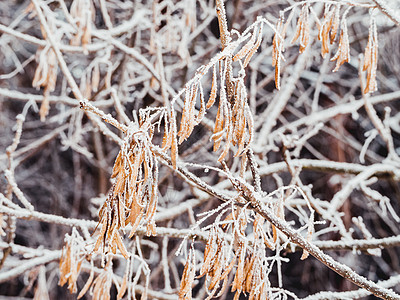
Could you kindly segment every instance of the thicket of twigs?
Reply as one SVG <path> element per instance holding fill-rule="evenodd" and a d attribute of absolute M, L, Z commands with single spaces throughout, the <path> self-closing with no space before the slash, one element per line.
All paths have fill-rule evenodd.
<path fill-rule="evenodd" d="M 388 299 L 400 299 L 400 225 L 400 142 L 399 138 L 400 54 L 399 8 L 384 0 L 358 1 L 228 1 L 184 0 L 134 1 L 112 0 L 0 0 L 0 188 L 1 247 L 0 259 L 0 294 L 9 297 L 44 299 L 192 299 L 218 298 L 223 299 L 355 299 L 373 295 Z"/>

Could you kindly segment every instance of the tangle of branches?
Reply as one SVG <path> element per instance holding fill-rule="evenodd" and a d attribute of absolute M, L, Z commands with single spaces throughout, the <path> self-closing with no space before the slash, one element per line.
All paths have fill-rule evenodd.
<path fill-rule="evenodd" d="M 163 0 L 151 1 L 91 0 L 0 1 L 0 120 L 1 124 L 0 181 L 0 292 L 4 297 L 126 299 L 356 299 L 372 295 L 386 299 L 399 299 L 400 194 L 400 113 L 399 109 L 400 61 L 399 8 L 385 0 L 283 1 Z"/>

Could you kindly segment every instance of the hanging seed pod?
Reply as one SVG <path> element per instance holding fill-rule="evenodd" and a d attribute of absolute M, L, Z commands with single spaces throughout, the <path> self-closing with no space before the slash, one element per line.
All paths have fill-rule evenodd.
<path fill-rule="evenodd" d="M 232 142 L 233 136 L 232 138 L 233 133 L 232 114 L 230 109 L 229 108 L 225 109 L 228 111 L 227 122 L 225 122 L 224 130 L 226 133 L 226 142 L 223 151 L 219 157 L 218 160 L 218 162 L 220 162 L 225 158 L 228 153 L 230 148 L 230 143 Z"/>
<path fill-rule="evenodd" d="M 215 103 L 217 91 L 217 78 L 216 69 L 216 65 L 214 65 L 213 68 L 212 83 L 210 95 L 209 99 L 206 105 L 206 109 L 207 109 L 211 108 L 214 103 Z"/>
<path fill-rule="evenodd" d="M 296 32 L 291 42 L 292 45 L 300 36 L 300 44 L 299 53 L 303 53 L 305 49 L 307 46 L 309 39 L 309 23 L 308 19 L 309 13 L 309 6 L 306 2 L 303 6 L 297 23 Z"/>
<path fill-rule="evenodd" d="M 214 146 L 213 151 L 215 152 L 219 149 L 221 142 L 223 131 L 224 120 L 223 113 L 223 104 L 224 103 L 220 102 L 217 113 L 216 120 L 215 119 L 214 133 L 212 137 L 210 138 L 214 140 Z"/>
<path fill-rule="evenodd" d="M 72 294 L 77 292 L 77 288 L 76 282 L 78 278 L 85 253 L 84 248 L 84 241 L 74 226 L 71 235 L 65 235 L 65 244 L 62 249 L 61 254 L 59 265 L 60 275 L 59 285 L 62 286 L 68 283 L 68 288 Z"/>
<path fill-rule="evenodd" d="M 286 26 L 283 25 L 283 16 L 281 16 L 276 27 L 276 31 L 273 39 L 272 60 L 272 66 L 275 67 L 275 84 L 277 89 L 279 90 L 280 88 L 280 78 L 281 60 L 284 60 L 282 53 L 284 50 L 283 46 L 283 42 L 285 37 L 285 32 Z"/>
<path fill-rule="evenodd" d="M 100 273 L 94 281 L 92 286 L 93 290 L 93 300 L 109 300 L 110 298 L 110 292 L 112 284 L 113 275 L 112 270 L 112 260 L 110 259 L 107 264 L 104 270 Z"/>
<path fill-rule="evenodd" d="M 253 47 L 255 45 L 256 41 L 256 29 L 254 29 L 250 39 L 239 51 L 233 58 L 233 60 L 234 62 L 239 60 L 245 57 Z"/>
<path fill-rule="evenodd" d="M 200 108 L 198 114 L 195 119 L 195 125 L 197 125 L 201 122 L 204 117 L 206 108 L 205 104 L 204 95 L 203 89 L 201 83 L 199 85 L 199 92 L 200 104 Z"/>
<path fill-rule="evenodd" d="M 350 60 L 350 52 L 348 35 L 347 28 L 347 24 L 344 18 L 341 23 L 341 30 L 338 49 L 335 55 L 331 60 L 332 61 L 336 60 L 336 66 L 334 70 L 332 71 L 334 72 L 338 71 L 338 70 L 343 63 L 351 61 Z"/>
<path fill-rule="evenodd" d="M 332 45 L 336 37 L 338 31 L 340 16 L 340 4 L 337 4 L 334 9 L 334 13 L 332 17 L 332 26 L 330 34 L 330 42 Z"/>
<path fill-rule="evenodd" d="M 339 22 L 335 23 L 336 18 L 335 13 L 338 8 L 336 5 L 332 10 L 331 8 L 331 4 L 326 4 L 325 6 L 324 19 L 320 29 L 318 38 L 320 39 L 322 43 L 321 50 L 321 55 L 324 59 L 327 53 L 329 53 L 329 44 L 333 42 L 333 40 L 336 35 L 338 23 Z M 330 34 L 331 29 L 333 32 L 334 36 L 332 40 L 332 33 L 330 36 Z"/>
<path fill-rule="evenodd" d="M 248 52 L 245 59 L 243 63 L 243 67 L 246 68 L 252 57 L 260 46 L 262 41 L 262 37 L 263 23 L 261 23 L 260 26 L 258 34 L 257 41 L 251 48 Z"/>
<path fill-rule="evenodd" d="M 377 90 L 376 74 L 378 54 L 378 45 L 377 30 L 375 18 L 371 17 L 368 42 L 365 51 L 364 56 L 363 71 L 367 71 L 367 81 L 363 93 L 366 94 L 373 92 Z"/>
<path fill-rule="evenodd" d="M 191 295 L 192 291 L 192 285 L 194 281 L 195 277 L 195 257 L 193 245 L 192 244 L 191 250 L 190 248 L 189 253 L 186 262 L 182 276 L 179 293 L 178 294 L 180 300 L 187 300 L 192 299 Z"/>
<path fill-rule="evenodd" d="M 181 119 L 180 130 L 178 133 L 179 139 L 179 144 L 181 144 L 185 139 L 189 137 L 192 132 L 194 128 L 196 119 L 195 114 L 195 109 L 196 99 L 200 83 L 197 82 L 186 88 L 185 99 L 185 104 Z"/>

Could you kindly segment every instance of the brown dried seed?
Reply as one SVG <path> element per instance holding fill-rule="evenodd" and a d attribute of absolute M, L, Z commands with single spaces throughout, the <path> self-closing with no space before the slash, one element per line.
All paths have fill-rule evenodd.
<path fill-rule="evenodd" d="M 213 258 L 215 254 L 215 250 L 214 246 L 216 242 L 216 237 L 214 233 L 214 229 L 211 229 L 211 232 L 204 251 L 204 261 L 202 266 L 200 270 L 200 274 L 199 274 L 198 278 L 200 278 L 206 274 L 211 268 L 211 263 Z"/>
<path fill-rule="evenodd" d="M 191 290 L 192 286 L 195 276 L 195 257 L 193 252 L 193 248 L 191 248 L 188 255 L 184 269 L 181 281 L 180 289 L 178 295 L 180 300 L 181 299 L 191 299 Z"/>
<path fill-rule="evenodd" d="M 238 250 L 239 254 L 238 255 L 238 264 L 234 280 L 232 286 L 231 292 L 232 290 L 232 292 L 236 290 L 240 293 L 243 290 L 244 276 L 245 252 L 244 245 L 242 244 Z"/>
<path fill-rule="evenodd" d="M 117 246 L 121 253 L 123 255 L 125 259 L 128 259 L 129 257 L 129 255 L 123 242 L 121 237 L 119 233 L 117 232 L 115 239 Z"/>
<path fill-rule="evenodd" d="M 225 158 L 228 153 L 230 149 L 230 145 L 233 139 L 233 130 L 232 117 L 232 113 L 230 109 L 228 107 L 227 110 L 227 114 L 226 118 L 227 122 L 225 122 L 224 130 L 226 133 L 226 142 L 223 151 L 219 157 L 218 160 L 218 162 L 220 162 Z"/>
<path fill-rule="evenodd" d="M 276 243 L 278 235 L 277 236 L 277 231 L 275 226 L 274 225 L 270 225 L 272 226 L 273 235 L 273 239 L 274 243 Z"/>
<path fill-rule="evenodd" d="M 229 265 L 224 269 L 226 270 L 222 273 L 221 277 L 221 281 L 223 279 L 227 279 L 227 278 L 229 274 L 233 268 L 233 267 L 235 264 L 236 260 L 234 259 L 233 258 Z"/>
<path fill-rule="evenodd" d="M 321 56 L 324 58 L 329 51 L 328 41 L 329 37 L 329 27 L 326 25 L 322 27 L 321 36 L 322 45 L 321 50 Z"/>
<path fill-rule="evenodd" d="M 93 299 L 95 300 L 100 299 L 105 300 L 109 300 L 110 298 L 110 292 L 112 280 L 112 277 L 108 274 L 109 272 L 108 270 L 104 270 L 95 280 L 93 284 L 94 288 L 93 289 Z"/>
<path fill-rule="evenodd" d="M 332 45 L 336 37 L 338 31 L 340 14 L 340 4 L 337 4 L 334 9 L 334 11 L 332 14 L 332 27 L 330 37 L 330 42 Z"/>
<path fill-rule="evenodd" d="M 79 294 L 77 298 L 78 299 L 82 298 L 86 293 L 89 289 L 93 281 L 94 276 L 94 272 L 93 269 L 92 267 L 90 274 L 90 275 L 87 281 L 82 289 Z"/>
<path fill-rule="evenodd" d="M 220 162 L 225 158 L 228 153 L 229 152 L 231 139 L 229 139 L 227 140 L 222 153 L 220 155 L 217 161 Z"/>
<path fill-rule="evenodd" d="M 284 50 L 283 46 L 283 42 L 285 38 L 286 30 L 288 24 L 287 22 L 284 26 L 283 23 L 283 16 L 281 16 L 276 27 L 276 31 L 273 39 L 272 60 L 272 66 L 275 67 L 275 84 L 277 89 L 279 90 L 280 88 L 280 76 L 281 60 L 284 60 L 282 53 Z"/>
<path fill-rule="evenodd" d="M 241 113 L 241 117 L 238 123 L 239 123 L 237 127 L 237 132 L 238 146 L 238 150 L 235 155 L 235 157 L 236 157 L 243 154 L 243 150 L 245 145 L 245 136 L 246 120 L 243 113 L 242 115 Z"/>
<path fill-rule="evenodd" d="M 246 177 L 245 176 L 245 174 L 247 166 L 247 155 L 242 155 L 241 158 L 241 163 L 239 175 L 242 178 Z"/>
<path fill-rule="evenodd" d="M 349 42 L 348 37 L 346 22 L 344 21 L 342 24 L 342 28 L 340 36 L 339 44 L 337 52 L 335 55 L 331 60 L 332 61 L 336 60 L 336 66 L 333 72 L 336 72 L 344 62 L 349 62 L 350 58 Z"/>
<path fill-rule="evenodd" d="M 199 112 L 196 118 L 195 123 L 196 125 L 200 123 L 203 118 L 205 114 L 205 108 L 206 110 L 205 103 L 203 89 L 201 84 L 200 83 L 199 89 L 200 103 L 200 107 Z"/>
<path fill-rule="evenodd" d="M 263 282 L 261 287 L 259 295 L 259 299 L 267 299 L 266 297 L 267 293 L 266 286 L 265 282 Z"/>
<path fill-rule="evenodd" d="M 128 237 L 131 238 L 132 238 L 136 231 L 139 225 L 143 215 L 143 209 L 142 209 L 135 215 L 131 215 L 131 220 L 132 228 L 130 233 Z"/>
<path fill-rule="evenodd" d="M 320 39 L 322 43 L 321 52 L 321 56 L 324 58 L 327 53 L 329 53 L 329 43 L 331 43 L 330 31 L 334 22 L 335 16 L 335 7 L 334 9 L 330 9 L 331 5 L 330 6 L 329 4 L 325 6 L 324 19 L 323 23 L 320 29 L 319 35 L 319 39 Z M 334 34 L 336 35 L 336 31 Z M 333 30 L 337 30 L 337 27 L 336 29 Z"/>
<path fill-rule="evenodd" d="M 297 22 L 296 31 L 290 43 L 293 44 L 300 36 L 300 35 L 303 25 L 304 20 L 303 19 L 303 10 L 302 10 L 299 17 Z"/>
<path fill-rule="evenodd" d="M 364 55 L 364 59 L 363 68 L 362 70 L 365 71 L 368 69 L 371 64 L 371 56 L 372 58 L 371 51 L 372 53 L 371 47 L 369 40 L 365 49 Z"/>
<path fill-rule="evenodd" d="M 301 34 L 299 52 L 302 53 L 303 53 L 306 48 L 308 44 L 309 38 L 309 27 L 308 16 L 309 12 L 308 11 L 309 9 L 307 4 L 305 4 L 302 9 L 302 18 L 303 20 L 301 26 Z"/>
<path fill-rule="evenodd" d="M 243 289 L 247 292 L 249 292 L 251 291 L 252 281 L 254 270 L 253 266 L 254 264 L 255 259 L 255 255 L 251 255 L 253 256 L 248 260 L 246 260 L 245 272 L 246 276 L 245 281 L 245 285 L 244 283 L 245 289 Z"/>
<path fill-rule="evenodd" d="M 112 173 L 111 178 L 115 178 L 120 171 L 122 167 L 122 155 L 121 151 L 119 152 L 114 164 Z"/>
<path fill-rule="evenodd" d="M 185 139 L 189 137 L 193 130 L 195 125 L 196 125 L 195 108 L 196 100 L 198 92 L 199 84 L 200 83 L 196 83 L 192 85 L 190 93 L 191 93 L 190 101 L 189 106 L 189 113 L 187 116 L 187 130 L 184 136 Z"/>
<path fill-rule="evenodd" d="M 156 183 L 153 179 L 152 188 L 152 190 L 146 213 L 146 219 L 149 221 L 153 218 L 156 211 L 157 205 L 157 200 Z"/>
<path fill-rule="evenodd" d="M 376 91 L 377 87 L 376 76 L 377 63 L 378 55 L 377 57 L 378 51 L 378 44 L 377 33 L 376 22 L 374 18 L 371 18 L 371 22 L 369 32 L 369 36 L 367 46 L 365 50 L 364 58 L 363 71 L 367 70 L 367 80 L 366 85 L 363 92 L 365 94 Z"/>
<path fill-rule="evenodd" d="M 183 106 L 183 108 L 179 131 L 178 134 L 179 138 L 180 136 L 179 143 L 180 144 L 183 142 L 187 135 L 188 129 L 189 131 L 188 124 L 188 120 L 190 117 L 190 90 L 187 86 L 185 92 L 184 108 Z"/>
<path fill-rule="evenodd" d="M 208 109 L 215 103 L 217 90 L 217 78 L 216 69 L 216 65 L 214 65 L 213 68 L 212 83 L 210 95 L 209 99 L 206 105 L 206 109 Z"/>
<path fill-rule="evenodd" d="M 95 244 L 93 251 L 94 253 L 97 252 L 101 245 L 105 237 L 105 236 L 107 229 L 107 220 L 108 219 L 104 218 L 101 224 L 101 230 L 98 238 Z"/>
<path fill-rule="evenodd" d="M 217 298 L 221 297 L 224 293 L 226 289 L 228 283 L 228 279 L 227 277 L 223 279 L 223 283 L 221 288 L 219 292 L 215 297 L 216 298 Z"/>
<path fill-rule="evenodd" d="M 304 27 L 300 44 L 299 52 L 302 53 L 303 53 L 307 46 L 309 41 L 309 26 L 308 21 Z"/>
<path fill-rule="evenodd" d="M 252 48 L 248 52 L 243 64 L 243 67 L 247 67 L 247 66 L 250 61 L 250 60 L 254 54 L 260 46 L 262 41 L 262 36 L 263 24 L 262 22 L 259 30 L 258 35 L 258 36 L 256 44 L 252 46 Z"/>
<path fill-rule="evenodd" d="M 213 274 L 212 279 L 208 288 L 209 290 L 213 290 L 219 282 L 221 279 L 221 275 L 223 271 L 222 272 L 223 265 L 219 259 L 220 255 L 219 255 L 217 259 L 215 259 L 215 261 L 212 271 L 213 269 Z"/>
<path fill-rule="evenodd" d="M 221 132 L 223 129 L 224 119 L 222 111 L 223 109 L 222 105 L 223 107 L 222 100 L 219 105 L 215 122 L 214 133 L 214 135 Z M 213 138 L 214 140 L 214 146 L 213 151 L 215 152 L 219 149 L 221 141 L 216 139 L 217 138 Z"/>
<path fill-rule="evenodd" d="M 125 170 L 126 169 L 122 168 L 121 172 L 118 173 L 117 179 L 115 185 L 114 192 L 114 196 L 116 196 L 124 192 L 126 176 L 125 174 Z"/>
<path fill-rule="evenodd" d="M 239 51 L 233 58 L 233 60 L 234 62 L 239 60 L 243 58 L 252 48 L 255 45 L 256 41 L 256 29 L 254 29 L 253 33 L 250 39 Z"/>

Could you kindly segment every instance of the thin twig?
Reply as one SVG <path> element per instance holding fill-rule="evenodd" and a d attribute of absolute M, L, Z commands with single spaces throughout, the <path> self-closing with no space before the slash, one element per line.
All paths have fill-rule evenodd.
<path fill-rule="evenodd" d="M 389 17 L 396 25 L 400 27 L 400 19 L 398 16 L 399 14 L 393 11 L 387 4 L 385 0 L 372 0 L 377 6 L 381 11 L 383 13 Z"/>

